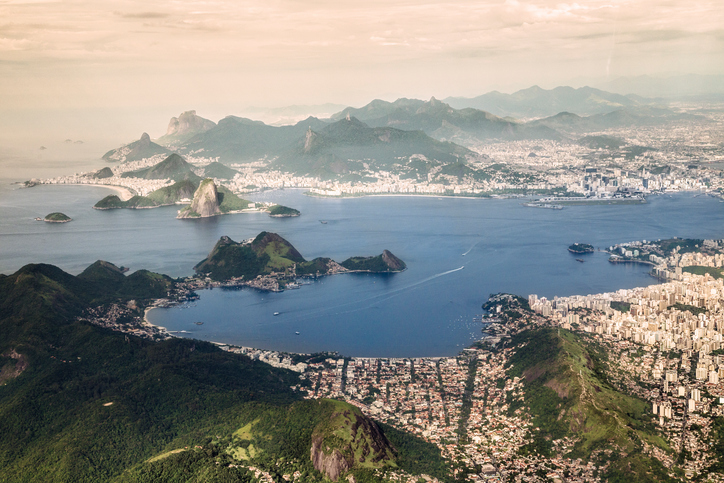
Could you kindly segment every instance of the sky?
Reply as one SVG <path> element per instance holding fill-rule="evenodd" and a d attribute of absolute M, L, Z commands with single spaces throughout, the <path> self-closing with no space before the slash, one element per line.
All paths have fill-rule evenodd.
<path fill-rule="evenodd" d="M 190 108 L 215 121 L 228 114 L 238 114 L 252 106 L 275 107 L 296 104 L 333 103 L 360 106 L 375 98 L 393 100 L 399 97 L 423 98 L 479 95 L 494 89 L 509 93 L 535 84 L 545 88 L 600 83 L 623 76 L 688 74 L 724 74 L 724 11 L 719 0 L 660 1 L 646 0 L 596 0 L 565 4 L 553 1 L 491 0 L 412 1 L 408 0 L 211 0 L 207 1 L 61 0 L 0 0 L 0 110 L 18 119 L 17 126 L 53 126 L 64 121 L 57 113 L 74 112 L 67 126 L 106 126 L 110 117 L 136 131 L 144 117 L 162 132 L 170 117 Z"/>

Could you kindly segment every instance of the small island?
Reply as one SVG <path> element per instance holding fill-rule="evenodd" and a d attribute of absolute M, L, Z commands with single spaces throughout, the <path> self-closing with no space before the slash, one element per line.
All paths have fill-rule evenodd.
<path fill-rule="evenodd" d="M 51 223 L 66 223 L 72 221 L 72 219 L 63 213 L 59 212 L 54 212 L 47 215 L 43 220 L 43 221 Z"/>
<path fill-rule="evenodd" d="M 269 216 L 277 218 L 288 217 L 297 217 L 301 214 L 298 210 L 288 207 L 281 205 L 274 205 L 269 208 Z"/>
<path fill-rule="evenodd" d="M 568 251 L 575 254 L 581 254 L 592 253 L 595 251 L 593 246 L 589 244 L 581 243 L 574 243 L 568 247 Z"/>

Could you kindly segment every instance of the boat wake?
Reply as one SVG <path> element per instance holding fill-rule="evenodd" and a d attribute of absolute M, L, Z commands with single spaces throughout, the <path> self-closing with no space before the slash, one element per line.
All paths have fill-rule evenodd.
<path fill-rule="evenodd" d="M 481 241 L 478 241 L 469 248 L 466 252 L 461 255 L 464 256 L 465 256 L 471 252 L 480 242 Z"/>
<path fill-rule="evenodd" d="M 288 319 L 291 321 L 296 321 L 308 318 L 310 316 L 318 316 L 323 313 L 332 313 L 335 315 L 342 315 L 368 309 L 372 303 L 384 302 L 397 296 L 405 292 L 444 276 L 463 270 L 464 266 L 449 270 L 430 276 L 418 281 L 402 287 L 380 294 L 349 302 L 315 310 L 311 313 L 302 314 L 298 312 L 297 317 Z M 348 307 L 350 309 L 343 310 Z"/>

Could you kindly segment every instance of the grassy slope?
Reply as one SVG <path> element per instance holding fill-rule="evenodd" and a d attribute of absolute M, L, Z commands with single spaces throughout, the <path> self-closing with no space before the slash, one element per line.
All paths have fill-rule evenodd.
<path fill-rule="evenodd" d="M 211 443 L 207 441 L 203 448 L 180 448 L 181 452 L 167 451 L 137 466 L 122 477 L 119 481 L 177 481 L 179 466 L 188 466 L 188 471 L 184 476 L 185 481 L 203 481 L 206 476 L 220 470 L 224 473 L 215 476 L 230 481 L 245 481 L 245 471 L 223 471 L 225 466 L 239 464 L 266 466 L 265 462 L 274 461 L 274 469 L 280 473 L 291 473 L 298 470 L 306 476 L 305 481 L 323 481 L 323 476 L 313 468 L 310 455 L 313 437 L 321 435 L 330 447 L 339 449 L 357 461 L 354 471 L 358 481 L 379 481 L 368 472 L 375 468 L 401 468 L 413 474 L 424 473 L 446 479 L 448 469 L 437 447 L 390 427 L 384 426 L 384 433 L 395 447 L 383 446 L 380 460 L 374 461 L 372 452 L 363 456 L 365 446 L 369 449 L 373 441 L 371 433 L 353 424 L 357 416 L 362 417 L 358 409 L 343 402 L 331 400 L 307 400 L 296 402 L 288 406 L 248 405 L 243 424 L 231 433 L 220 434 Z"/>
<path fill-rule="evenodd" d="M 659 462 L 643 454 L 642 449 L 644 443 L 670 451 L 667 443 L 655 432 L 646 402 L 623 394 L 608 384 L 600 365 L 601 354 L 590 349 L 585 342 L 571 332 L 563 330 L 546 329 L 521 333 L 514 342 L 526 344 L 510 359 L 509 377 L 525 377 L 525 398 L 523 402 L 513 401 L 510 410 L 520 407 L 529 407 L 535 425 L 542 429 L 524 450 L 548 454 L 552 452 L 551 440 L 571 436 L 579 439 L 568 456 L 587 459 L 598 449 L 617 448 L 608 458 L 599 453 L 599 465 L 606 460 L 612 461 L 607 476 L 612 482 L 635 473 L 636 481 L 667 481 L 666 472 Z"/>

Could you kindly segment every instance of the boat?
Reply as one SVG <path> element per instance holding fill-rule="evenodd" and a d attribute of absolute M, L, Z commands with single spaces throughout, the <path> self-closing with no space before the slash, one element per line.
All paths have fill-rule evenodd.
<path fill-rule="evenodd" d="M 320 223 L 322 224 L 326 224 L 329 222 L 321 220 L 320 219 Z"/>
<path fill-rule="evenodd" d="M 196 321 L 198 322 L 194 322 L 194 324 L 199 326 L 204 324 L 204 322 L 200 321 Z"/>
<path fill-rule="evenodd" d="M 280 315 L 280 312 L 274 312 L 273 315 L 276 316 Z"/>
<path fill-rule="evenodd" d="M 574 260 L 578 261 L 576 262 L 584 263 L 585 261 L 585 260 L 578 258 Z"/>
<path fill-rule="evenodd" d="M 300 333 L 301 332 L 297 331 L 296 330 L 295 335 L 300 335 Z"/>

